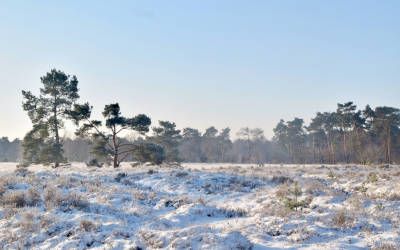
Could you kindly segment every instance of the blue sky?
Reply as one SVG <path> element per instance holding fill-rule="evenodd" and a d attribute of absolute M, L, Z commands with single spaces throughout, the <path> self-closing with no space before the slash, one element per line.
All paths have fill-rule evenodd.
<path fill-rule="evenodd" d="M 280 118 L 291 119 L 297 116 L 307 120 L 318 111 L 334 110 L 337 102 L 354 101 L 361 107 L 367 104 L 400 107 L 400 1 L 159 1 L 14 1 L 8 0 L 0 2 L 0 96 L 1 104 L 0 134 L 12 137 L 21 137 L 30 129 L 30 122 L 21 108 L 21 89 L 38 91 L 40 85 L 39 78 L 53 67 L 78 76 L 82 100 L 93 104 L 98 115 L 105 104 L 118 101 L 126 115 L 141 113 L 149 114 L 155 120 L 174 120 L 180 128 L 188 126 L 204 129 L 212 124 L 218 128 L 229 126 L 235 131 L 244 126 L 264 128 L 267 137 L 271 137 L 273 128 Z"/>

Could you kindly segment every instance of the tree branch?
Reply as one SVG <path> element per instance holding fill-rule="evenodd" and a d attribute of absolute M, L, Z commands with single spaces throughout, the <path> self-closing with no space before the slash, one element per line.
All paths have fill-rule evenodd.
<path fill-rule="evenodd" d="M 127 129 L 127 127 L 123 127 L 121 128 L 115 133 L 118 134 L 122 131 L 126 129 Z"/>
<path fill-rule="evenodd" d="M 124 155 L 126 156 L 121 157 L 121 159 L 119 160 L 119 164 L 120 163 L 130 155 L 128 154 Z"/>
<path fill-rule="evenodd" d="M 87 118 L 85 118 L 89 123 L 93 129 L 94 128 L 97 132 L 98 133 L 100 134 L 104 137 L 102 138 L 106 138 L 106 137 L 103 132 L 100 131 L 97 126 L 96 126 L 91 122 L 93 121 L 91 121 Z M 106 142 L 108 146 L 112 149 L 114 147 L 109 143 L 108 138 Z"/>
<path fill-rule="evenodd" d="M 136 149 L 130 149 L 132 150 L 127 150 L 119 153 L 119 154 L 123 154 L 131 152 L 132 152 Z"/>

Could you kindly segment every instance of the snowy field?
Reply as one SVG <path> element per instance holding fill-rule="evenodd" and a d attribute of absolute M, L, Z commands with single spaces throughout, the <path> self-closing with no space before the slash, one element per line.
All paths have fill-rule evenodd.
<path fill-rule="evenodd" d="M 78 163 L 56 169 L 35 165 L 25 170 L 17 170 L 13 163 L 0 163 L 0 249 L 199 249 L 398 249 L 400 245 L 400 166 L 388 166 L 266 165 L 262 167 L 248 165 L 226 164 L 185 164 L 181 167 L 172 168 L 151 166 L 135 167 L 125 163 L 120 169 L 88 167 Z"/>

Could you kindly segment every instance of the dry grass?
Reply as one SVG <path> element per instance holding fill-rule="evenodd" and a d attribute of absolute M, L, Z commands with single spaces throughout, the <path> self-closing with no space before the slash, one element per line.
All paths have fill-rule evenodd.
<path fill-rule="evenodd" d="M 400 248 L 400 245 L 392 243 L 387 243 L 382 242 L 378 243 L 370 249 L 373 250 L 396 250 Z"/>
<path fill-rule="evenodd" d="M 399 201 L 400 199 L 400 193 L 399 189 L 395 189 L 396 191 L 397 192 L 393 192 L 387 195 L 386 196 L 385 198 L 390 201 Z"/>
<path fill-rule="evenodd" d="M 3 218 L 7 220 L 11 219 L 13 216 L 17 214 L 19 209 L 18 209 L 14 207 L 7 207 L 3 209 Z"/>
<path fill-rule="evenodd" d="M 288 184 L 286 183 L 284 184 L 282 184 L 278 186 L 276 191 L 275 194 L 277 198 L 282 199 L 286 197 L 290 194 L 290 188 Z"/>
<path fill-rule="evenodd" d="M 185 177 L 188 176 L 188 173 L 183 171 L 180 171 L 176 173 L 175 176 L 179 178 Z"/>
<path fill-rule="evenodd" d="M 81 220 L 79 225 L 80 229 L 85 231 L 87 232 L 91 232 L 97 230 L 97 226 L 94 222 L 87 220 Z"/>
<path fill-rule="evenodd" d="M 37 206 L 41 201 L 41 196 L 40 192 L 36 189 L 35 188 L 31 188 L 27 190 L 18 190 L 5 192 L 1 197 L 1 204 L 5 206 L 9 206 L 19 208 L 27 206 Z"/>
<path fill-rule="evenodd" d="M 147 197 L 146 193 L 143 191 L 135 189 L 135 190 L 132 191 L 134 198 L 138 200 L 145 200 Z"/>
<path fill-rule="evenodd" d="M 349 211 L 347 211 L 343 209 L 341 209 L 334 214 L 332 218 L 332 222 L 333 226 L 341 229 L 350 228 L 354 225 L 355 220 L 354 215 L 350 214 Z"/>
<path fill-rule="evenodd" d="M 253 211 L 257 214 L 264 217 L 269 216 L 267 217 L 272 217 L 289 218 L 293 213 L 293 211 L 279 202 L 274 202 L 272 203 L 271 203 L 263 205 L 261 209 L 256 211 Z"/>
<path fill-rule="evenodd" d="M 32 187 L 32 188 L 29 189 L 26 194 L 26 203 L 30 206 L 36 206 L 42 201 L 41 197 L 41 193 L 36 189 Z"/>
<path fill-rule="evenodd" d="M 204 206 L 208 203 L 206 201 L 203 197 L 199 197 L 201 198 L 197 199 L 197 203 L 203 205 Z"/>
<path fill-rule="evenodd" d="M 44 190 L 44 201 L 46 209 L 50 209 L 59 206 L 62 200 L 62 198 L 60 192 L 57 187 L 51 186 L 47 186 Z"/>
<path fill-rule="evenodd" d="M 396 215 L 397 209 L 389 200 L 400 201 L 399 178 L 394 175 L 395 171 L 376 170 L 371 168 L 359 169 L 332 168 L 332 179 L 327 179 L 329 169 L 303 168 L 299 167 L 274 169 L 252 168 L 245 171 L 240 168 L 223 168 L 207 169 L 207 173 L 233 174 L 222 181 L 218 181 L 220 177 L 210 180 L 208 176 L 197 182 L 196 177 L 200 171 L 173 170 L 163 169 L 154 177 L 146 175 L 147 169 L 121 175 L 120 183 L 114 178 L 117 173 L 105 174 L 90 172 L 90 176 L 59 173 L 29 174 L 22 176 L 6 176 L 0 179 L 0 193 L 1 215 L 6 228 L 15 228 L 16 235 L 3 231 L 4 238 L 0 239 L 0 249 L 17 247 L 17 242 L 21 242 L 23 248 L 41 246 L 42 243 L 33 243 L 29 237 L 39 229 L 51 237 L 68 237 L 73 240 L 80 239 L 81 235 L 98 235 L 103 234 L 101 224 L 103 213 L 107 213 L 107 222 L 115 210 L 116 223 L 119 229 L 112 229 L 111 238 L 105 238 L 106 242 L 126 237 L 143 247 L 153 249 L 171 247 L 174 238 L 183 242 L 180 233 L 187 224 L 180 224 L 181 220 L 185 222 L 187 217 L 194 218 L 194 223 L 207 217 L 216 217 L 215 230 L 226 234 L 232 230 L 238 230 L 247 236 L 254 233 L 256 238 L 270 239 L 269 235 L 279 242 L 284 241 L 289 246 L 293 243 L 300 244 L 316 233 L 322 237 L 330 237 L 336 242 L 338 235 L 360 234 L 373 235 L 380 232 L 375 225 L 391 223 L 392 232 L 400 227 L 400 221 Z M 166 179 L 165 185 L 171 185 L 171 194 L 157 190 L 158 186 L 142 187 L 141 183 L 135 183 L 137 179 L 153 178 L 158 180 L 158 176 Z M 146 219 L 155 216 L 149 227 L 141 227 L 141 231 L 127 230 L 129 221 L 118 217 L 135 216 Z M 208 191 L 217 197 L 234 192 L 246 196 L 243 200 L 228 196 L 225 203 L 209 196 Z M 183 194 L 176 195 L 172 192 L 176 186 L 175 179 L 179 184 L 191 185 L 187 195 Z M 383 250 L 400 249 L 398 245 L 386 242 L 373 245 L 372 249 Z M 315 222 L 326 225 L 326 231 L 321 232 L 317 229 L 305 230 Z M 80 217 L 73 217 L 66 223 L 63 213 L 72 214 L 77 213 Z M 257 231 L 253 230 L 253 219 L 261 223 Z M 37 214 L 30 207 L 39 205 L 41 214 Z M 291 185 L 299 180 L 298 191 Z M 168 216 L 157 217 L 160 210 Z M 372 244 L 364 239 L 359 245 Z M 193 241 L 188 241 L 185 245 L 188 249 Z M 284 201 L 296 202 L 296 207 Z M 148 174 L 156 174 L 157 171 L 150 170 Z M 218 222 L 227 219 L 227 225 Z M 348 247 L 347 241 L 339 244 Z M 271 225 L 271 221 L 276 221 L 276 227 Z M 258 176 L 258 179 L 252 179 L 248 176 Z M 8 240 L 14 242 L 9 245 L 5 244 Z M 179 213 L 185 213 L 182 220 Z M 213 218 L 206 218 L 213 224 Z M 291 226 L 295 220 L 297 227 Z M 201 230 L 204 225 L 197 225 Z M 382 229 L 385 233 L 390 230 Z"/>
<path fill-rule="evenodd" d="M 61 176 L 55 180 L 54 184 L 59 187 L 66 188 L 68 188 L 67 189 L 76 187 L 81 184 L 80 182 L 77 178 L 69 176 Z"/>
<path fill-rule="evenodd" d="M 153 249 L 159 249 L 164 247 L 165 245 L 165 243 L 163 239 L 159 237 L 156 233 L 141 230 L 139 233 L 140 236 L 146 244 L 148 248 Z"/>
<path fill-rule="evenodd" d="M 25 196 L 25 191 L 17 190 L 19 191 L 11 191 L 7 192 L 1 197 L 1 201 L 2 205 L 7 206 L 9 206 L 19 208 L 23 207 L 27 204 Z"/>
<path fill-rule="evenodd" d="M 88 192 L 93 193 L 101 192 L 103 191 L 102 188 L 101 180 L 99 179 L 95 179 L 97 180 L 89 181 L 85 182 L 84 185 Z"/>
<path fill-rule="evenodd" d="M 357 211 L 360 211 L 364 209 L 362 201 L 363 198 L 359 195 L 353 194 L 355 195 L 351 195 L 346 201 L 350 206 L 352 210 L 353 209 Z"/>
<path fill-rule="evenodd" d="M 49 215 L 45 215 L 40 217 L 40 228 L 43 229 L 47 229 L 48 227 L 56 222 L 56 218 L 53 216 Z"/>
<path fill-rule="evenodd" d="M 304 183 L 304 187 L 305 193 L 312 195 L 318 195 L 321 193 L 326 192 L 326 186 L 318 180 L 312 180 L 312 179 Z"/>
<path fill-rule="evenodd" d="M 4 182 L 0 181 L 0 196 L 2 196 L 8 189 L 8 188 L 5 184 Z"/>
<path fill-rule="evenodd" d="M 89 202 L 81 195 L 77 193 L 71 192 L 73 193 L 68 193 L 67 195 L 63 196 L 61 202 L 61 206 L 68 208 L 86 209 L 89 205 Z"/>
<path fill-rule="evenodd" d="M 26 168 L 17 168 L 14 172 L 16 176 L 20 176 L 25 177 L 29 175 L 32 175 L 33 173 L 34 172 L 30 171 Z"/>
<path fill-rule="evenodd" d="M 290 184 L 294 182 L 293 179 L 287 176 L 274 176 L 271 178 L 271 182 L 277 184 Z"/>
<path fill-rule="evenodd" d="M 224 217 L 230 218 L 243 217 L 247 216 L 248 212 L 246 209 L 238 207 L 232 208 L 234 207 L 229 207 L 227 208 L 222 208 L 218 209 L 226 216 Z"/>
<path fill-rule="evenodd" d="M 38 230 L 39 228 L 37 221 L 38 212 L 36 211 L 26 211 L 20 214 L 19 227 L 25 232 L 33 232 Z"/>
<path fill-rule="evenodd" d="M 0 178 L 0 195 L 4 194 L 10 187 L 18 183 L 22 183 L 23 181 L 23 179 L 14 175 L 10 175 L 6 176 L 2 176 L 2 178 Z"/>
<path fill-rule="evenodd" d="M 367 177 L 367 182 L 372 183 L 376 183 L 379 179 L 377 173 L 373 172 L 370 172 Z"/>

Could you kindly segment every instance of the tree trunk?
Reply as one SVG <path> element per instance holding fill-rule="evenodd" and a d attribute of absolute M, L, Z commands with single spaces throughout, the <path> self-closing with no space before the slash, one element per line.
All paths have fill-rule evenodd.
<path fill-rule="evenodd" d="M 316 160 L 316 156 L 315 143 L 315 136 L 313 133 L 312 139 L 312 143 L 313 157 L 313 161 L 315 164 Z"/>
<path fill-rule="evenodd" d="M 346 132 L 347 131 L 343 130 L 343 149 L 345 162 L 348 163 L 347 150 L 346 134 Z"/>
<path fill-rule="evenodd" d="M 391 164 L 391 131 L 390 124 L 387 125 L 387 130 L 386 147 L 386 160 L 387 164 Z"/>
<path fill-rule="evenodd" d="M 54 100 L 54 105 L 53 109 L 54 117 L 54 125 L 55 137 L 55 141 L 58 149 L 60 145 L 60 140 L 58 127 L 57 110 L 57 98 L 55 95 Z M 58 157 L 56 157 L 55 162 L 55 168 L 59 167 L 59 162 Z"/>
<path fill-rule="evenodd" d="M 114 151 L 113 154 L 113 167 L 115 168 L 119 167 L 118 156 L 118 147 L 117 142 L 115 129 L 114 128 L 113 135 L 113 148 L 114 146 L 113 151 Z"/>

